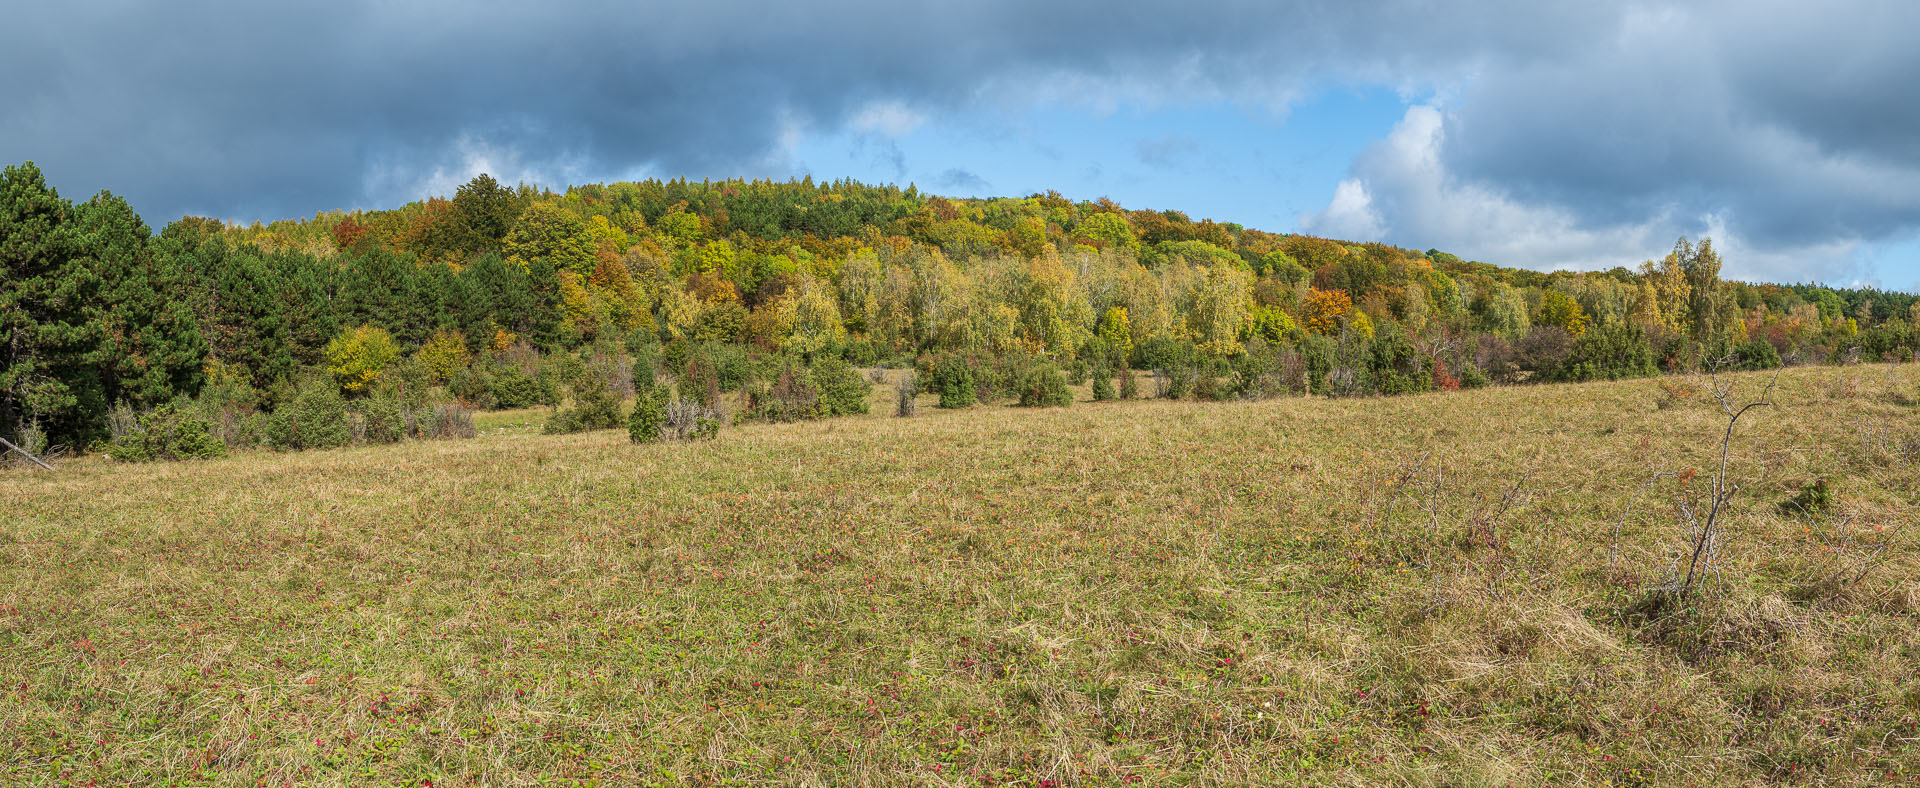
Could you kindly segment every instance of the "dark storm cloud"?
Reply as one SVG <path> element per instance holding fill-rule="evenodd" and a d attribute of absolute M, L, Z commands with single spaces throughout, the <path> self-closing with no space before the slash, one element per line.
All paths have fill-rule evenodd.
<path fill-rule="evenodd" d="M 1414 107 L 1393 134 L 1361 155 L 1325 210 L 1304 220 L 1309 229 L 1330 234 L 1371 233 L 1399 242 L 1440 245 L 1466 255 L 1542 267 L 1626 264 L 1660 253 L 1677 235 L 1712 235 L 1728 250 L 1732 275 L 1779 280 L 1871 281 L 1880 275 L 1862 257 L 1868 246 L 1909 238 L 1920 226 L 1920 110 L 1909 83 L 1920 70 L 1920 49 L 1911 46 L 1912 31 L 1920 29 L 1920 5 L 1889 0 L 1846 0 L 1820 4 L 1718 0 L 1694 3 L 1626 5 L 1552 57 L 1523 58 L 1495 54 L 1472 77 L 1441 89 L 1431 105 Z"/>
<path fill-rule="evenodd" d="M 1920 107 L 1908 84 L 1920 70 L 1920 5 L 1902 0 L 1848 0 L 1819 4 L 1732 2 L 1622 4 L 1499 0 L 1463 3 L 1217 0 L 1184 4 L 989 0 L 918 7 L 880 0 L 805 4 L 549 2 L 266 4 L 192 1 L 20 5 L 0 28 L 0 160 L 36 159 L 71 197 L 111 187 L 158 220 L 187 213 L 263 219 L 354 205 L 386 205 L 449 189 L 480 167 L 505 176 L 584 181 L 649 174 L 783 176 L 796 137 L 847 131 L 870 135 L 882 155 L 913 124 L 954 112 L 1005 111 L 1012 118 L 1041 102 L 1088 105 L 1225 100 L 1278 107 L 1331 84 L 1384 84 L 1433 98 L 1434 112 L 1413 113 L 1386 146 L 1361 157 L 1318 225 L 1373 230 L 1403 243 L 1475 245 L 1530 232 L 1541 242 L 1498 245 L 1517 264 L 1577 261 L 1582 251 L 1718 227 L 1769 249 L 1788 250 L 1884 238 L 1920 226 Z M 1179 151 L 1143 144 L 1142 159 L 1167 159 Z"/>
<path fill-rule="evenodd" d="M 0 34 L 1 157 L 36 160 L 69 192 L 113 187 L 153 213 L 267 217 L 418 195 L 381 193 L 460 167 L 462 152 L 477 148 L 512 157 L 529 170 L 606 177 L 648 168 L 664 173 L 726 174 L 739 168 L 764 167 L 790 129 L 834 130 L 871 101 L 902 101 L 939 111 L 998 101 L 1029 102 L 1038 86 L 1063 85 L 1090 102 L 1118 92 L 1211 91 L 1218 97 L 1289 88 L 1319 70 L 1394 72 L 1409 58 L 1393 29 L 1425 12 L 1417 0 L 1381 4 L 1371 11 L 1340 2 L 1212 2 L 1173 9 L 1160 4 L 979 2 L 916 8 L 888 1 L 803 4 L 556 2 L 270 4 L 192 1 L 170 3 L 29 4 L 11 10 Z M 1511 23 L 1486 31 L 1477 20 L 1444 15 L 1425 34 L 1469 37 L 1520 52 L 1550 50 L 1553 38 L 1527 31 L 1544 17 L 1528 2 L 1510 2 Z"/>
<path fill-rule="evenodd" d="M 1719 214 L 1736 223 L 1747 241 L 1769 245 L 1845 237 L 1881 238 L 1920 218 L 1920 104 L 1911 83 L 1920 73 L 1920 49 L 1913 46 L 1913 32 L 1920 29 L 1920 3 L 1760 3 L 1744 1 L 1626 14 L 1614 31 L 1558 59 L 1482 75 L 1446 110 L 1444 157 L 1455 176 L 1504 185 L 1517 199 L 1570 205 L 1597 222 L 1633 220 L 1666 206 L 1691 214 Z"/>

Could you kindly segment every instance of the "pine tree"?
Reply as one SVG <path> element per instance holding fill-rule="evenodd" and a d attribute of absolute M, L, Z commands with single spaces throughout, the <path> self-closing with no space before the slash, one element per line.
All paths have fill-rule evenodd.
<path fill-rule="evenodd" d="M 339 323 L 334 311 L 335 269 L 333 262 L 300 252 L 282 251 L 266 258 L 266 266 L 282 298 L 290 352 L 298 365 L 315 366 L 323 361 L 325 345 L 339 332 Z"/>
<path fill-rule="evenodd" d="M 459 188 L 452 202 L 453 213 L 461 251 L 471 255 L 499 249 L 502 242 L 521 210 L 521 205 L 511 190 L 502 186 L 489 175 L 484 172 Z"/>
<path fill-rule="evenodd" d="M 0 434 L 17 438 L 20 427 L 38 423 L 53 441 L 78 443 L 96 434 L 106 409 L 104 385 L 98 368 L 104 337 L 97 302 L 103 284 L 78 247 L 71 206 L 47 185 L 39 168 L 30 162 L 0 171 L 0 283 L 0 335 Z"/>
<path fill-rule="evenodd" d="M 101 317 L 104 343 L 100 364 L 108 402 L 124 401 L 140 406 L 152 406 L 197 393 L 203 381 L 207 346 L 188 303 L 178 297 L 172 270 L 157 260 L 151 249 L 151 231 L 121 198 L 105 192 L 74 208 L 78 247 L 86 265 L 102 277 Z"/>
<path fill-rule="evenodd" d="M 412 259 L 377 248 L 365 254 L 348 255 L 346 263 L 341 269 L 337 316 L 339 326 L 372 325 L 384 328 L 404 344 L 419 344 L 430 332 L 430 320 L 416 285 L 419 269 Z"/>

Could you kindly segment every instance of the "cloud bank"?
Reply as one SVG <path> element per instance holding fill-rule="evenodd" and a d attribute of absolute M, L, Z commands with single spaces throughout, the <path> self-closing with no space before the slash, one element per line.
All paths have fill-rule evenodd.
<path fill-rule="evenodd" d="M 1523 260 L 1537 267 L 1601 267 L 1637 261 L 1636 250 L 1657 249 L 1680 235 L 1712 234 L 1728 252 L 1731 275 L 1777 280 L 1816 277 L 1840 282 L 1871 278 L 1851 265 L 1861 244 L 1909 235 L 1920 222 L 1920 138 L 1896 130 L 1920 127 L 1920 105 L 1904 86 L 1920 69 L 1920 54 L 1904 32 L 1920 28 L 1920 5 L 1844 1 L 1821 6 L 1757 3 L 1631 8 L 1591 40 L 1560 55 L 1477 74 L 1437 106 L 1413 106 L 1393 133 L 1358 159 L 1334 200 L 1304 226 L 1334 235 L 1359 230 L 1464 251 L 1489 260 Z"/>
<path fill-rule="evenodd" d="M 1060 103 L 1096 114 L 1123 105 L 1164 106 L 1223 101 L 1284 111 L 1300 97 L 1341 85 L 1390 85 L 1413 100 L 1399 127 L 1360 157 L 1305 229 L 1447 250 L 1500 263 L 1545 267 L 1633 262 L 1687 234 L 1711 232 L 1740 248 L 1753 276 L 1844 278 L 1851 249 L 1920 231 L 1920 106 L 1907 83 L 1920 71 L 1920 4 L 1895 0 L 1598 3 L 1483 0 L 1468 3 L 1211 0 L 1177 6 L 1140 2 L 1021 3 L 999 0 L 920 7 L 867 0 L 803 4 L 439 1 L 398 4 L 359 0 L 309 7 L 207 0 L 164 3 L 108 2 L 12 8 L 0 35 L 0 159 L 35 159 L 68 191 L 114 188 L 155 218 L 191 213 L 267 219 L 347 206 L 384 206 L 448 190 L 477 171 L 546 184 L 648 175 L 793 175 L 795 141 L 817 134 L 850 134 L 881 158 L 899 156 L 895 138 L 958 116 L 1009 116 Z M 1138 158 L 1171 166 L 1189 151 L 1173 139 L 1142 140 Z M 978 187 L 956 171 L 948 182 Z"/>

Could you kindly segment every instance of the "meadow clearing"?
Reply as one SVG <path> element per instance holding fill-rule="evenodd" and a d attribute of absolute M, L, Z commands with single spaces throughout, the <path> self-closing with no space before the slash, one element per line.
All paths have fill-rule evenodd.
<path fill-rule="evenodd" d="M 727 429 L 709 443 L 631 445 L 625 431 L 538 435 L 544 410 L 487 415 L 478 439 L 139 465 L 80 458 L 49 472 L 0 471 L 0 782 L 9 785 L 1025 785 L 1920 785 L 1920 370 L 1870 365 L 1785 370 L 1772 405 L 1744 417 L 1729 446 L 1737 493 L 1706 585 L 1679 604 L 1649 603 L 1687 537 L 1673 501 L 1711 483 L 1727 421 L 1697 377 L 1503 388 L 1382 399 L 1085 403 L 1062 409 L 973 408 L 893 419 L 890 387 L 876 387 L 870 416 Z M 1812 514 L 1781 506 L 1824 477 L 1833 501 Z M 1740 397 L 1758 397 L 1772 373 L 1734 375 Z"/>

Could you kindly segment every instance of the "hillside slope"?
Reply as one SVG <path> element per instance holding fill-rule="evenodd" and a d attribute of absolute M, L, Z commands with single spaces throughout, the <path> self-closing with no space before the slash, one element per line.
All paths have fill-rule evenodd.
<path fill-rule="evenodd" d="M 1643 602 L 1682 540 L 1668 477 L 1636 499 L 1653 470 L 1677 471 L 1696 492 L 1710 477 L 1725 421 L 1692 378 L 1512 388 L 1388 398 L 1214 404 L 1154 402 L 949 412 L 731 428 L 712 443 L 634 446 L 618 431 L 547 437 L 500 431 L 477 439 L 125 467 L 88 457 L 50 473 L 0 473 L 0 782 L 11 784 L 910 784 L 1906 784 L 1920 774 L 1920 571 L 1912 522 L 1920 487 L 1913 369 L 1859 366 L 1786 370 L 1774 406 L 1751 414 L 1732 439 L 1731 467 L 1744 483 L 1724 532 L 1722 565 L 1689 609 L 1648 618 Z M 1837 498 L 1819 518 L 1782 514 L 1777 505 L 1824 476 Z M 1875 545 L 1883 562 L 1837 587 L 1822 580 L 1854 573 Z M 1740 392 L 1757 396 L 1768 374 L 1739 376 Z"/>

